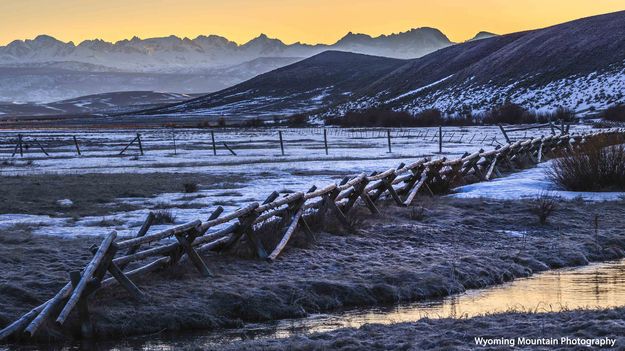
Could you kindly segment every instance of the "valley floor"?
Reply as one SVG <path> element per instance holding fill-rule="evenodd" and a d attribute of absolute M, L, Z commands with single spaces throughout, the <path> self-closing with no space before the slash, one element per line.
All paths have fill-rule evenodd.
<path fill-rule="evenodd" d="M 118 287 L 99 290 L 89 303 L 97 334 L 101 337 L 111 338 L 167 331 L 186 331 L 240 326 L 244 323 L 301 317 L 311 313 L 355 307 L 377 306 L 424 300 L 501 283 L 553 268 L 584 265 L 591 262 L 625 257 L 625 208 L 622 201 L 587 203 L 580 201 L 562 201 L 546 225 L 539 225 L 530 199 L 513 201 L 422 197 L 417 207 L 403 208 L 382 205 L 382 216 L 372 218 L 360 208 L 351 220 L 357 223 L 358 233 L 347 233 L 332 223 L 315 223 L 319 230 L 316 243 L 308 242 L 298 233 L 284 254 L 272 264 L 254 259 L 236 257 L 243 253 L 210 254 L 205 257 L 208 266 L 215 276 L 203 279 L 190 265 L 179 265 L 137 280 L 137 285 L 150 296 L 146 303 L 133 302 L 125 291 Z M 79 269 L 90 259 L 88 247 L 100 239 L 92 237 L 68 238 L 20 235 L 7 231 L 0 231 L 0 328 L 52 296 L 66 282 L 68 271 Z M 500 316 L 472 321 L 424 321 L 416 323 L 441 333 L 440 338 L 451 343 L 466 342 L 443 327 L 463 323 L 484 330 Z M 340 349 L 340 342 L 371 331 L 371 335 L 393 327 L 373 326 L 360 331 L 341 331 L 334 348 Z M 408 324 L 388 330 L 389 336 L 413 328 Z M 66 324 L 74 331 L 78 329 L 75 317 Z M 599 230 L 595 233 L 593 220 L 600 213 Z M 406 333 L 404 338 L 418 337 L 418 329 L 412 334 Z M 381 344 L 391 346 L 404 336 Z M 530 327 L 538 329 L 542 325 L 529 322 Z M 432 339 L 433 346 L 444 345 Z"/>

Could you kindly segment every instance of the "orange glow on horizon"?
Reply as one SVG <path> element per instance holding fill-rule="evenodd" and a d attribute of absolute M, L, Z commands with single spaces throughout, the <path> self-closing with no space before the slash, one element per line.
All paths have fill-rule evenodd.
<path fill-rule="evenodd" d="M 226 1 L 204 0 L 109 0 L 105 1 L 87 0 L 21 0 L 23 1 L 0 1 L 0 45 L 5 45 L 15 39 L 31 39 L 40 34 L 48 34 L 60 40 L 78 43 L 86 39 L 98 38 L 113 41 L 130 38 L 135 35 L 144 38 L 174 35 L 193 38 L 199 35 L 217 34 L 239 43 L 244 43 L 262 33 L 289 43 L 300 41 L 306 43 L 333 43 L 350 31 L 372 35 L 388 34 L 425 26 L 438 28 L 453 41 L 460 42 L 470 38 L 480 31 L 488 31 L 501 34 L 543 27 L 598 14 L 625 10 L 625 0 L 528 0 L 520 1 L 498 0 L 440 0 L 436 2 L 421 0 L 346 0 L 342 1 L 318 0 L 314 1 L 292 0 L 232 0 Z"/>

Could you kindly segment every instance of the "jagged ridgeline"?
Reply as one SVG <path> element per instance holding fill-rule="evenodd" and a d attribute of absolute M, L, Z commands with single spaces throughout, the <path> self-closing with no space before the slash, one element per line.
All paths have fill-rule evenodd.
<path fill-rule="evenodd" d="M 50 36 L 41 35 L 32 40 L 16 40 L 4 47 L 0 46 L 0 101 L 47 102 L 113 91 L 155 91 L 185 93 L 206 93 L 223 89 L 261 74 L 328 50 L 338 50 L 401 58 L 415 58 L 453 44 L 441 31 L 431 28 L 419 28 L 400 33 L 373 37 L 363 34 L 349 33 L 334 44 L 320 44 L 312 45 L 299 43 L 287 44 L 262 34 L 242 45 L 216 35 L 200 36 L 192 39 L 173 36 L 147 39 L 134 38 L 113 43 L 100 40 L 87 40 L 78 44 L 62 42 Z"/>

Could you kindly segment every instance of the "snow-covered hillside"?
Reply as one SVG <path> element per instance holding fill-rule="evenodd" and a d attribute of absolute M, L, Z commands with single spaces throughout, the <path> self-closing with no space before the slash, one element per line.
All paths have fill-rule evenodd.
<path fill-rule="evenodd" d="M 326 115 L 342 114 L 348 111 L 391 105 L 393 109 L 417 113 L 426 109 L 436 108 L 450 115 L 459 114 L 470 109 L 474 113 L 481 113 L 506 102 L 512 102 L 538 112 L 555 112 L 560 106 L 576 111 L 579 116 L 590 114 L 616 104 L 625 103 L 625 61 L 621 68 L 592 73 L 584 75 L 576 75 L 554 81 L 544 85 L 525 86 L 523 79 L 515 83 L 503 86 L 492 84 L 476 84 L 469 80 L 465 84 L 442 88 L 436 88 L 439 84 L 450 78 L 450 76 L 389 99 L 383 94 L 362 98 L 342 104 L 329 110 Z M 400 105 L 394 102 L 402 100 Z"/>

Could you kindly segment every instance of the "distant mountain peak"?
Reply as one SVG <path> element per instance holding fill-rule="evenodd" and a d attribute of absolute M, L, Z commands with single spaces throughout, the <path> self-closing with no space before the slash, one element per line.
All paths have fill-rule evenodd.
<path fill-rule="evenodd" d="M 40 34 L 33 39 L 33 41 L 38 42 L 60 42 L 60 41 L 53 37 L 49 35 L 45 34 Z"/>
<path fill-rule="evenodd" d="M 494 37 L 499 35 L 489 32 L 485 31 L 481 31 L 477 33 L 473 38 L 469 39 L 469 41 L 472 41 L 484 39 Z"/>

